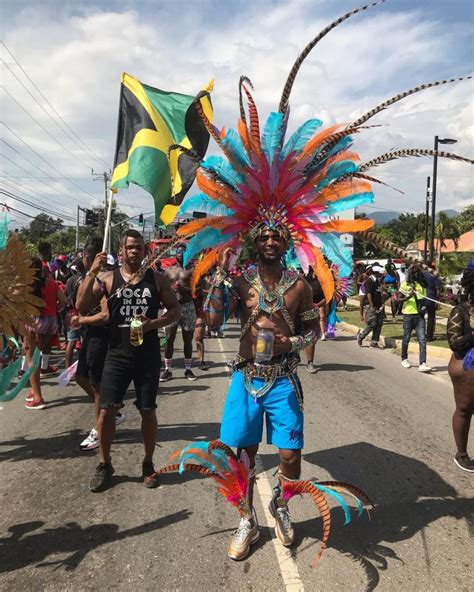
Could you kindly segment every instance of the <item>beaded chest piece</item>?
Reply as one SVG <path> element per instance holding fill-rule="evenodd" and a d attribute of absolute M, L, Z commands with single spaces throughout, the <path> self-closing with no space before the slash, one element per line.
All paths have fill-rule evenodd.
<path fill-rule="evenodd" d="M 280 312 L 288 326 L 293 334 L 295 333 L 295 325 L 284 303 L 284 295 L 295 283 L 300 277 L 297 272 L 284 269 L 279 283 L 274 290 L 268 290 L 263 283 L 259 275 L 256 267 L 252 267 L 243 272 L 243 277 L 257 293 L 259 298 L 258 303 L 256 307 L 243 327 L 241 332 L 240 339 L 244 337 L 261 312 L 271 315 Z"/>

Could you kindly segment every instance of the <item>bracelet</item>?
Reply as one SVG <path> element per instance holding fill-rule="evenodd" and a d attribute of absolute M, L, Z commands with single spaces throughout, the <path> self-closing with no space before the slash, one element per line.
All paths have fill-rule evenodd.
<path fill-rule="evenodd" d="M 297 335 L 289 338 L 291 345 L 290 353 L 295 353 L 299 352 L 302 348 L 303 347 L 304 339 L 301 335 Z"/>
<path fill-rule="evenodd" d="M 89 277 L 95 278 L 97 277 L 99 272 L 94 272 L 90 270 L 86 273 L 86 276 L 91 276 Z"/>

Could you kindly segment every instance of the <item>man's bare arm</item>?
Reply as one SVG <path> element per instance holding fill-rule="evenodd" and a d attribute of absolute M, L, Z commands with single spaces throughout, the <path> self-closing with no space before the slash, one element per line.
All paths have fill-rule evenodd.
<path fill-rule="evenodd" d="M 159 272 L 154 272 L 155 283 L 160 296 L 160 300 L 166 309 L 166 312 L 162 316 L 155 319 L 150 319 L 146 317 L 142 317 L 143 325 L 143 330 L 145 333 L 149 331 L 154 330 L 167 326 L 180 320 L 181 316 L 180 307 L 175 294 L 170 285 L 168 277 Z"/>
<path fill-rule="evenodd" d="M 109 318 L 109 312 L 106 298 L 102 297 L 100 304 L 101 310 L 97 314 L 89 316 L 79 316 L 78 320 L 81 325 L 85 325 L 90 326 L 90 325 L 97 326 L 103 325 L 108 322 Z"/>
<path fill-rule="evenodd" d="M 230 318 L 236 313 L 240 300 L 240 278 L 233 279 L 228 277 L 228 271 L 231 257 L 234 252 L 233 249 L 227 248 L 220 255 L 219 265 L 213 275 L 209 284 L 209 290 L 204 305 L 204 309 L 206 313 L 206 321 L 211 330 L 216 330 L 222 326 L 228 318 Z M 225 310 L 225 299 L 227 291 L 227 310 Z"/>
<path fill-rule="evenodd" d="M 79 287 L 76 299 L 76 306 L 80 313 L 84 315 L 88 313 L 90 310 L 98 305 L 103 295 L 103 290 L 96 280 L 102 266 L 106 264 L 107 256 L 106 252 L 102 252 L 97 254 L 89 271 Z M 101 280 L 104 282 L 107 274 L 101 274 Z"/>

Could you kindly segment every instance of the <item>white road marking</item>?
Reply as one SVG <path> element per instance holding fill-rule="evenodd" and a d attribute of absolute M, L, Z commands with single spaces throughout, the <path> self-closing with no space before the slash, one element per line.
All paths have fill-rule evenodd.
<path fill-rule="evenodd" d="M 279 565 L 286 592 L 304 592 L 304 586 L 300 576 L 296 560 L 292 557 L 290 549 L 284 547 L 274 534 L 272 540 Z M 272 495 L 272 488 L 259 455 L 257 455 L 256 460 L 257 477 L 256 484 L 256 489 L 259 495 L 264 510 L 266 525 L 274 531 L 275 525 L 274 520 L 270 513 L 268 508 Z M 224 346 L 222 339 L 218 338 L 217 342 L 221 351 L 221 355 L 224 362 L 227 362 L 224 352 Z"/>

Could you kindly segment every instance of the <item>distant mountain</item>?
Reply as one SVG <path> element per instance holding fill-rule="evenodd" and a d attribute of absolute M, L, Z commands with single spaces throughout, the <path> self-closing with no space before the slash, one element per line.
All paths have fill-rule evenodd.
<path fill-rule="evenodd" d="M 374 220 L 376 224 L 382 226 L 399 217 L 400 212 L 390 211 L 371 211 L 369 212 L 365 212 L 368 218 Z M 459 212 L 453 209 L 442 210 L 450 217 L 458 216 Z M 436 217 L 438 218 L 439 211 Z"/>

